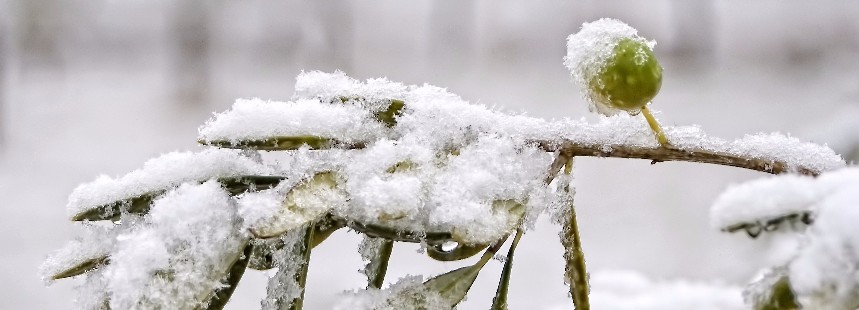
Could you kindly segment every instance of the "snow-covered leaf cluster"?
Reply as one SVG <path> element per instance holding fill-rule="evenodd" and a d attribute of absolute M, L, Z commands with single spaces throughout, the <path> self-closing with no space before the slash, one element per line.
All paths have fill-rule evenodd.
<path fill-rule="evenodd" d="M 783 166 L 783 170 L 815 174 L 845 165 L 832 150 L 779 134 L 756 134 L 732 141 L 709 137 L 697 126 L 667 127 L 665 131 L 672 144 L 670 151 L 657 142 L 645 120 L 624 113 L 590 122 L 570 119 L 548 120 L 507 113 L 468 102 L 440 87 L 405 85 L 383 79 L 355 80 L 342 73 L 309 72 L 298 75 L 295 96 L 288 102 L 239 99 L 230 110 L 217 114 L 199 129 L 199 142 L 207 147 L 203 151 L 169 153 L 146 162 L 142 168 L 119 177 L 102 176 L 75 189 L 69 198 L 68 211 L 74 221 L 82 221 L 83 236 L 48 258 L 41 271 L 45 280 L 88 274 L 81 289 L 80 308 L 97 308 L 105 304 L 114 309 L 155 308 L 187 309 L 201 307 L 216 300 L 238 278 L 232 273 L 241 260 L 258 269 L 278 268 L 262 305 L 275 309 L 301 300 L 306 261 L 311 249 L 333 231 L 345 226 L 374 238 L 425 243 L 430 257 L 444 261 L 468 258 L 521 227 L 529 228 L 544 213 L 563 219 L 570 212 L 565 193 L 546 180 L 556 156 L 551 153 L 565 146 L 595 149 L 602 153 L 671 151 L 683 156 L 665 159 L 676 160 L 699 153 L 712 157 L 738 158 Z M 411 278 L 388 288 L 356 293 L 347 304 L 365 304 L 375 307 L 397 307 L 405 302 L 454 305 L 464 296 L 479 271 L 492 255 L 485 256 L 478 264 L 438 276 L 424 283 Z M 449 252 L 442 247 L 449 242 L 457 246 Z M 259 150 L 287 151 L 263 155 Z M 742 217 L 759 219 L 759 213 Z"/>
<path fill-rule="evenodd" d="M 859 168 L 846 168 L 825 173 L 816 178 L 804 176 L 786 175 L 752 181 L 730 188 L 719 197 L 712 208 L 712 219 L 715 226 L 724 229 L 746 225 L 742 228 L 769 231 L 777 229 L 780 225 L 801 226 L 801 243 L 786 265 L 784 274 L 803 306 L 812 309 L 841 309 L 850 310 L 859 308 L 859 272 L 855 266 L 859 265 L 859 235 L 856 224 L 859 220 Z M 805 223 L 796 224 L 797 220 Z"/>

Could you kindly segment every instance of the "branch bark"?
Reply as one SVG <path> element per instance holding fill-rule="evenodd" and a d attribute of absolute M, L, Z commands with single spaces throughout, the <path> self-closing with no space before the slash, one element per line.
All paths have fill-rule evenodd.
<path fill-rule="evenodd" d="M 680 161 L 704 163 L 731 166 L 775 174 L 794 172 L 805 175 L 816 176 L 822 172 L 806 167 L 790 167 L 786 162 L 764 160 L 756 158 L 750 158 L 729 154 L 705 151 L 685 150 L 663 147 L 653 148 L 619 145 L 606 146 L 598 145 L 582 145 L 568 140 L 560 144 L 545 141 L 532 141 L 541 149 L 548 152 L 560 151 L 567 156 L 580 156 L 648 159 L 654 163 L 669 161 Z"/>

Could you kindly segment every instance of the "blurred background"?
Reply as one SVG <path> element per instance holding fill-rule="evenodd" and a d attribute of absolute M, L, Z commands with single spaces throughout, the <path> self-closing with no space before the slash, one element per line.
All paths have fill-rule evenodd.
<path fill-rule="evenodd" d="M 71 309 L 76 280 L 59 281 L 47 288 L 36 273 L 41 260 L 77 234 L 65 211 L 66 197 L 77 184 L 90 181 L 99 174 L 120 175 L 140 167 L 146 159 L 174 150 L 195 150 L 196 130 L 214 112 L 226 110 L 237 97 L 287 100 L 292 94 L 295 75 L 304 70 L 341 70 L 356 78 L 384 77 L 410 84 L 427 83 L 445 87 L 469 101 L 544 118 L 592 118 L 562 62 L 567 37 L 584 23 L 606 16 L 621 19 L 658 43 L 655 51 L 665 69 L 663 88 L 653 105 L 664 125 L 701 125 L 709 134 L 733 140 L 747 133 L 779 131 L 833 147 L 838 152 L 856 158 L 859 124 L 859 2 L 779 0 L 535 1 L 492 0 L 470 1 L 360 1 L 72 0 L 0 0 L 0 197 L 0 288 L 3 298 L 0 309 Z M 643 160 L 582 158 L 576 163 L 577 202 L 581 232 L 590 270 L 634 270 L 654 279 L 677 279 L 743 285 L 759 269 L 779 258 L 768 249 L 773 241 L 724 235 L 709 226 L 708 209 L 715 197 L 730 184 L 765 175 L 733 168 L 682 163 L 651 164 Z M 562 278 L 563 264 L 556 226 L 543 218 L 523 239 L 516 256 L 510 299 L 511 309 L 545 309 L 570 304 Z M 364 287 L 357 250 L 359 235 L 341 231 L 313 252 L 306 304 L 308 309 L 330 309 L 340 291 Z M 466 264 L 436 262 L 417 254 L 418 246 L 396 245 L 388 280 L 411 274 L 434 275 Z M 502 264 L 495 261 L 482 272 L 462 309 L 485 309 L 490 305 Z M 264 295 L 266 273 L 249 270 L 228 309 L 255 309 Z"/>

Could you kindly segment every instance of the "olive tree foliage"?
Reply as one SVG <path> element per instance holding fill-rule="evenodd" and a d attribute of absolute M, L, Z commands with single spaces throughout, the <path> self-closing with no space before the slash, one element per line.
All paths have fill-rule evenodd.
<path fill-rule="evenodd" d="M 345 293 L 337 306 L 343 309 L 451 309 L 463 300 L 484 266 L 494 257 L 506 257 L 491 309 L 506 309 L 516 247 L 524 233 L 535 225 L 536 219 L 545 214 L 561 225 L 560 240 L 566 263 L 563 273 L 576 309 L 590 309 L 588 274 L 574 206 L 573 166 L 575 157 L 588 156 L 695 162 L 745 168 L 773 174 L 786 174 L 808 184 L 817 182 L 814 176 L 844 167 L 844 161 L 830 149 L 780 134 L 755 134 L 731 142 L 706 135 L 698 126 L 661 127 L 649 105 L 661 86 L 663 71 L 652 51 L 656 43 L 639 36 L 636 30 L 617 20 L 603 19 L 587 24 L 568 39 L 568 53 L 564 61 L 594 111 L 604 115 L 596 124 L 574 119 L 546 120 L 501 112 L 468 102 L 438 86 L 405 85 L 383 79 L 355 80 L 342 73 L 304 72 L 298 76 L 293 99 L 283 102 L 240 98 L 230 110 L 217 114 L 200 128 L 201 151 L 168 153 L 145 163 L 143 167 L 118 178 L 103 176 L 76 188 L 69 198 L 68 210 L 82 234 L 47 260 L 41 270 L 46 281 L 84 276 L 76 304 L 83 309 L 220 309 L 226 304 L 246 269 L 275 270 L 261 304 L 263 309 L 301 309 L 312 249 L 343 228 L 365 235 L 358 251 L 366 263 L 367 288 Z M 831 282 L 818 267 L 814 253 L 828 253 L 819 246 L 798 251 L 797 262 L 776 267 L 750 289 L 748 303 L 758 309 L 793 309 L 807 298 L 815 303 L 855 305 L 837 292 L 853 292 L 850 281 Z M 793 203 L 787 209 L 755 196 L 763 191 L 727 195 L 714 205 L 714 223 L 726 232 L 745 231 L 752 236 L 787 225 L 810 225 L 827 211 Z M 390 254 L 401 241 L 422 244 L 429 259 L 451 261 L 479 257 L 473 264 L 426 279 L 414 275 L 386 285 L 385 277 Z M 793 271 L 816 275 L 822 288 L 837 288 L 833 295 L 817 289 L 812 281 L 794 281 Z M 825 238 L 844 230 L 811 231 L 812 238 Z M 506 254 L 498 252 L 508 243 Z"/>

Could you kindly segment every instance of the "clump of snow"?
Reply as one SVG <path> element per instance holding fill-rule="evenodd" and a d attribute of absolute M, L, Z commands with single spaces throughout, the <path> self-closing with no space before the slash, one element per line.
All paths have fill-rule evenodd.
<path fill-rule="evenodd" d="M 814 211 L 816 201 L 820 198 L 819 193 L 813 185 L 815 181 L 812 177 L 795 175 L 783 175 L 760 179 L 733 186 L 724 191 L 716 200 L 711 209 L 710 218 L 713 226 L 720 229 L 744 223 L 765 223 L 771 220 L 793 214 L 797 214 Z"/>
<path fill-rule="evenodd" d="M 201 182 L 213 178 L 249 175 L 271 175 L 275 172 L 272 168 L 257 162 L 250 158 L 241 155 L 237 150 L 207 149 L 199 152 L 171 152 L 147 161 L 142 168 L 131 172 L 121 177 L 114 178 L 103 175 L 91 182 L 79 185 L 70 195 L 67 207 L 68 213 L 72 215 L 77 214 L 91 208 L 146 194 L 150 194 L 177 186 L 186 182 Z"/>
<path fill-rule="evenodd" d="M 333 309 L 338 310 L 384 310 L 417 309 L 437 310 L 450 309 L 450 302 L 445 299 L 438 293 L 426 289 L 420 276 L 406 276 L 384 290 L 376 289 L 371 289 L 349 292 L 343 294 Z"/>
<path fill-rule="evenodd" d="M 326 171 L 318 173 L 293 187 L 285 194 L 280 194 L 276 191 L 268 191 L 258 194 L 249 194 L 241 199 L 241 209 L 245 215 L 252 214 L 246 224 L 250 229 L 252 233 L 259 237 L 273 237 L 320 218 L 329 210 L 347 203 L 348 199 L 347 192 L 339 185 L 340 179 L 335 173 Z M 268 213 L 272 216 L 259 216 Z"/>
<path fill-rule="evenodd" d="M 859 183 L 853 183 L 852 188 L 841 190 L 829 196 L 821 202 L 819 215 L 809 232 L 807 242 L 789 266 L 791 283 L 795 291 L 809 300 L 803 305 L 815 309 L 856 309 L 859 305 L 859 271 L 856 267 L 859 262 L 859 235 L 856 228 L 859 221 L 859 190 Z"/>
<path fill-rule="evenodd" d="M 637 30 L 618 20 L 609 18 L 603 18 L 596 21 L 583 24 L 579 32 L 569 36 L 567 40 L 567 54 L 564 58 L 564 64 L 571 72 L 572 77 L 575 83 L 580 86 L 582 93 L 589 103 L 591 111 L 598 112 L 605 115 L 611 115 L 616 114 L 617 110 L 604 105 L 595 99 L 597 95 L 591 92 L 589 85 L 591 78 L 601 73 L 607 61 L 611 58 L 615 47 L 622 39 L 628 39 L 640 42 L 646 45 L 651 49 L 656 45 L 656 41 L 649 41 L 639 36 Z"/>
<path fill-rule="evenodd" d="M 856 309 L 859 305 L 859 272 L 856 267 L 859 262 L 859 236 L 856 232 L 856 224 L 859 220 L 859 174 L 859 168 L 845 168 L 840 170 L 825 173 L 817 178 L 784 175 L 749 182 L 729 189 L 718 198 L 712 211 L 713 223 L 720 227 L 746 222 L 761 222 L 771 218 L 799 212 L 810 212 L 814 214 L 814 224 L 806 231 L 803 241 L 787 264 L 786 274 L 790 280 L 791 287 L 796 293 L 805 307 L 815 309 Z M 766 290 L 756 283 L 755 292 Z"/>
<path fill-rule="evenodd" d="M 215 289 L 219 288 L 230 267 L 239 257 L 247 237 L 239 231 L 239 222 L 234 205 L 228 193 L 215 181 L 209 181 L 202 184 L 184 184 L 155 201 L 144 223 L 130 231 L 116 236 L 116 247 L 111 254 L 111 263 L 104 267 L 103 273 L 111 309 L 165 308 L 174 309 L 192 309 L 198 307 Z"/>
<path fill-rule="evenodd" d="M 717 228 L 724 228 L 746 223 L 752 223 L 764 224 L 775 219 L 795 214 L 807 213 L 816 214 L 820 208 L 819 203 L 827 197 L 846 188 L 859 186 L 859 168 L 846 168 L 825 173 L 817 178 L 788 174 L 759 179 L 732 186 L 722 193 L 713 204 L 710 215 L 712 225 Z"/>
<path fill-rule="evenodd" d="M 593 309 L 618 310 L 670 310 L 674 309 L 683 310 L 693 309 L 700 310 L 736 310 L 747 309 L 741 297 L 741 288 L 717 283 L 697 282 L 682 280 L 676 280 L 654 281 L 637 272 L 629 271 L 598 271 L 593 273 L 590 282 L 591 286 L 590 303 Z M 570 309 L 572 303 L 568 301 L 564 303 L 547 309 L 553 310 Z"/>
<path fill-rule="evenodd" d="M 74 267 L 90 261 L 106 258 L 112 249 L 115 243 L 115 237 L 119 229 L 111 229 L 114 227 L 106 227 L 86 224 L 83 228 L 83 232 L 81 236 L 74 240 L 69 242 L 62 248 L 53 253 L 40 267 L 40 274 L 43 280 L 50 283 L 52 277 L 62 272 Z"/>
<path fill-rule="evenodd" d="M 288 102 L 266 101 L 259 99 L 238 99 L 229 111 L 217 114 L 199 129 L 200 139 L 207 141 L 228 141 L 233 144 L 238 144 L 243 141 L 258 140 L 274 137 L 313 136 L 334 139 L 341 142 L 350 143 L 373 141 L 386 136 L 388 131 L 384 124 L 374 119 L 370 111 L 357 105 L 323 102 L 318 99 L 300 99 Z"/>
<path fill-rule="evenodd" d="M 390 99 L 403 99 L 409 88 L 403 84 L 389 81 L 385 78 L 369 79 L 364 83 L 348 76 L 340 71 L 329 73 L 318 71 L 310 71 L 299 74 L 296 79 L 294 98 L 318 98 L 326 101 L 345 99 L 349 100 L 359 98 L 363 100 L 353 100 L 349 103 L 357 104 L 363 108 L 374 112 L 387 109 Z"/>

